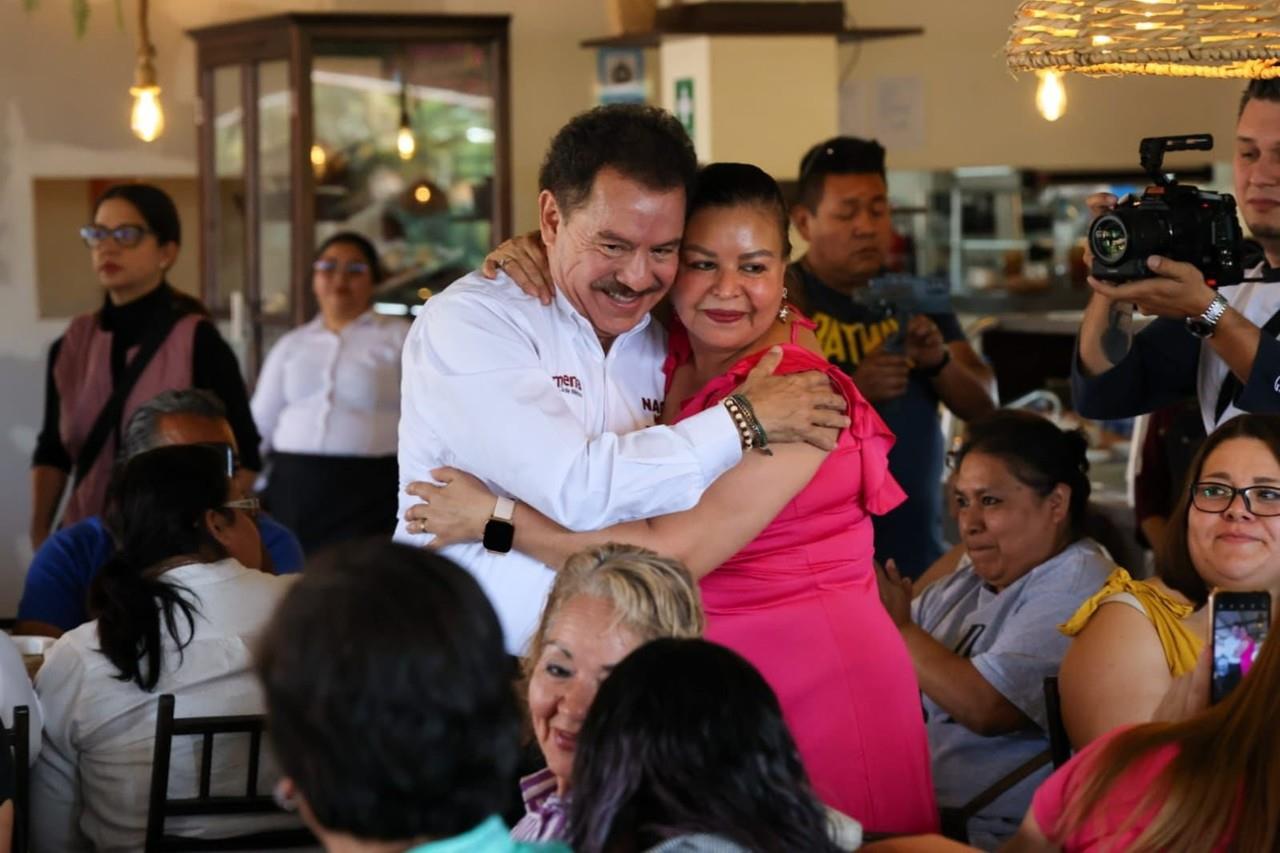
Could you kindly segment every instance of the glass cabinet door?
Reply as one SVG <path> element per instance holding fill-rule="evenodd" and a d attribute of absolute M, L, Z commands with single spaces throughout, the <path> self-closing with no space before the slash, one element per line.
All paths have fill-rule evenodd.
<path fill-rule="evenodd" d="M 316 41 L 312 66 L 313 122 L 312 162 L 315 172 L 315 244 L 338 231 L 356 230 L 376 244 L 390 278 L 377 297 L 381 309 L 393 312 L 420 303 L 425 296 L 478 266 L 494 242 L 495 140 L 495 91 L 493 47 L 485 42 L 452 41 L 407 43 L 365 41 Z"/>

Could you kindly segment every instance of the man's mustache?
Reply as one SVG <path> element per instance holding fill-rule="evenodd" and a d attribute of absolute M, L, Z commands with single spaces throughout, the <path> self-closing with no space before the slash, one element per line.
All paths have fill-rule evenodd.
<path fill-rule="evenodd" d="M 624 291 L 636 294 L 641 297 L 660 292 L 666 287 L 663 283 L 657 282 L 651 287 L 642 290 L 638 290 L 620 282 L 615 278 L 596 280 L 591 285 L 592 290 L 608 293 Z"/>

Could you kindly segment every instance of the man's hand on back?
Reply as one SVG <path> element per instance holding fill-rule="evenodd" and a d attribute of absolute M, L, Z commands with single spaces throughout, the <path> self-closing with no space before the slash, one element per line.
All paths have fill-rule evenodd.
<path fill-rule="evenodd" d="M 815 370 L 775 377 L 773 372 L 781 361 L 783 351 L 776 347 L 764 355 L 737 392 L 747 397 L 758 421 L 766 432 L 771 443 L 805 442 L 823 450 L 834 449 L 841 431 L 852 423 L 845 413 L 848 407 L 843 396 L 833 390 L 830 380 L 824 373 Z"/>

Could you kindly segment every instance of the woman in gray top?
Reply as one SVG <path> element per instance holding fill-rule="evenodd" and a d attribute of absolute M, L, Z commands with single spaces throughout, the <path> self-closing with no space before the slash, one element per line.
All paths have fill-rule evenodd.
<path fill-rule="evenodd" d="M 1042 417 L 1019 411 L 1002 411 L 971 425 L 968 439 L 955 456 L 955 474 L 949 489 L 965 551 L 956 570 L 912 597 L 911 581 L 900 578 L 890 563 L 881 579 L 881 599 L 904 638 L 922 688 L 936 794 L 947 824 L 948 810 L 955 815 L 953 834 L 964 834 L 978 847 L 993 848 L 1017 829 L 1035 787 L 1050 772 L 1043 680 L 1056 674 L 1070 640 L 1057 629 L 1103 582 L 1114 565 L 1104 549 L 1083 533 L 1090 488 L 1085 438 L 1079 431 L 1064 431 Z M 984 808 L 965 807 L 996 782 L 1038 755 L 1043 765 Z"/>

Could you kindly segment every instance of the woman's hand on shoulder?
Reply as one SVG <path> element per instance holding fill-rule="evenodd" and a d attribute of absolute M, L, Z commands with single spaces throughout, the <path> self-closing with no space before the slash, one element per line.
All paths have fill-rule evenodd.
<path fill-rule="evenodd" d="M 427 547 L 437 549 L 460 542 L 480 540 L 495 507 L 496 497 L 481 481 L 471 475 L 456 469 L 446 467 L 433 470 L 430 475 L 436 482 L 414 481 L 406 488 L 406 492 L 422 499 L 422 503 L 413 506 L 404 514 L 408 532 L 415 534 L 430 533 L 435 537 Z"/>
<path fill-rule="evenodd" d="M 545 305 L 550 305 L 554 296 L 554 285 L 550 276 L 548 256 L 539 231 L 533 231 L 511 238 L 505 241 L 487 255 L 481 267 L 481 273 L 488 278 L 496 278 L 499 270 L 506 273 L 523 292 L 538 299 Z"/>
<path fill-rule="evenodd" d="M 1146 614 L 1123 602 L 1103 603 L 1071 643 L 1061 665 L 1059 678 L 1064 720 L 1074 746 L 1079 750 L 1093 740 L 1120 725 L 1144 723 L 1150 720 L 1173 681 L 1162 645 L 1154 626 Z"/>

